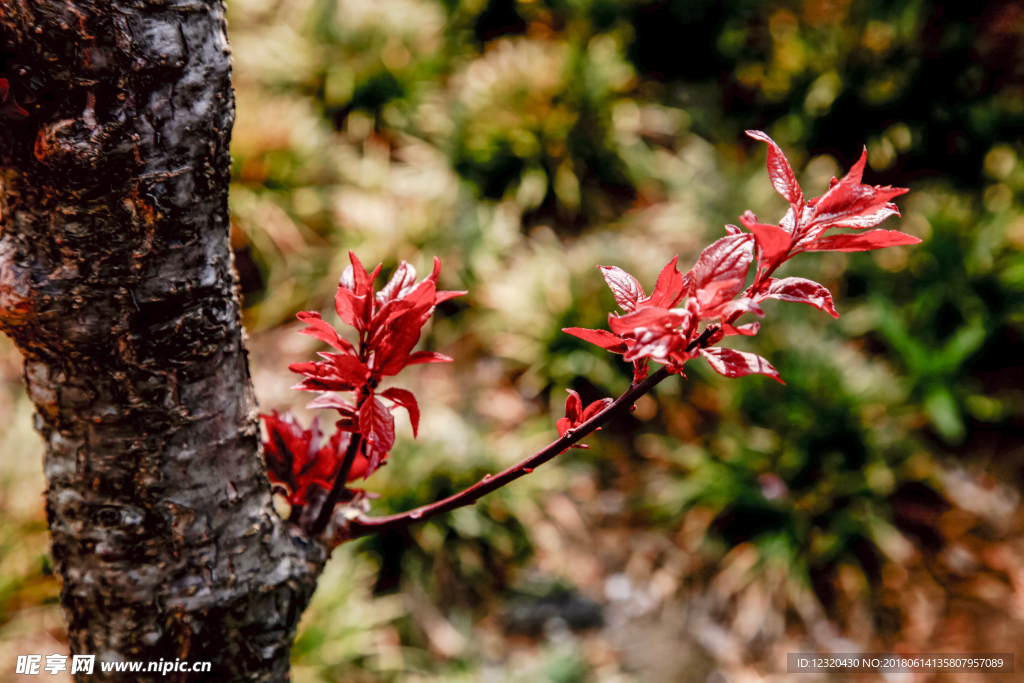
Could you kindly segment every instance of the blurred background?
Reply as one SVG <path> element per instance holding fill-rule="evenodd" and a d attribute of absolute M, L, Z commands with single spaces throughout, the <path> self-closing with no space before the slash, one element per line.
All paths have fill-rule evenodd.
<path fill-rule="evenodd" d="M 861 254 L 809 254 L 788 263 L 786 273 L 820 280 L 835 294 L 839 321 L 807 306 L 769 301 L 761 334 L 730 344 L 763 355 L 781 371 L 786 387 L 759 376 L 727 381 L 699 360 L 638 403 L 637 412 L 587 439 L 591 451 L 575 450 L 472 507 L 400 532 L 349 544 L 335 551 L 295 643 L 292 678 L 299 683 L 354 682 L 748 683 L 786 678 L 785 652 L 1024 652 L 1024 144 L 1024 4 L 908 0 L 232 0 L 229 5 L 238 113 L 234 136 L 233 234 L 258 395 L 263 410 L 291 408 L 309 420 L 286 364 L 312 358 L 318 343 L 297 333 L 296 311 L 319 310 L 334 323 L 333 294 L 350 248 L 388 273 L 404 258 L 425 274 L 435 253 L 443 259 L 442 287 L 471 292 L 439 307 L 423 345 L 456 358 L 455 363 L 409 368 L 395 383 L 417 393 L 424 418 L 416 441 L 403 414 L 390 464 L 368 481 L 378 515 L 436 500 L 550 443 L 569 387 L 589 401 L 623 392 L 632 373 L 619 358 L 559 331 L 566 326 L 602 327 L 615 304 L 595 265 L 621 266 L 651 289 L 659 269 L 677 253 L 683 269 L 746 208 L 774 223 L 785 210 L 765 171 L 765 146 L 742 136 L 744 128 L 762 128 L 783 145 L 808 196 L 817 196 L 868 147 L 866 182 L 910 187 L 888 225 L 922 238 L 922 245 Z M 17 351 L 0 338 L 0 658 L 65 647 L 42 505 L 41 443 L 33 431 Z M 981 680 L 977 675 L 945 674 L 916 680 Z"/>

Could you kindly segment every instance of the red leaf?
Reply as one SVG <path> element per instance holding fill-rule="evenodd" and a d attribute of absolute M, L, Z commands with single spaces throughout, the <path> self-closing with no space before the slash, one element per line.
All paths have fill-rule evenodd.
<path fill-rule="evenodd" d="M 390 301 L 400 299 L 412 289 L 416 278 L 416 268 L 402 260 L 390 279 L 383 289 L 376 294 L 376 300 L 382 306 Z"/>
<path fill-rule="evenodd" d="M 573 427 L 582 422 L 583 407 L 581 399 L 577 392 L 571 389 L 567 389 L 568 395 L 565 406 L 565 415 L 571 422 Z"/>
<path fill-rule="evenodd" d="M 321 315 L 317 312 L 305 311 L 297 314 L 297 318 L 301 321 L 306 323 L 310 326 L 300 331 L 300 333 L 313 337 L 328 344 L 337 349 L 351 353 L 356 353 L 352 344 L 338 334 L 336 330 L 328 323 L 322 320 Z"/>
<path fill-rule="evenodd" d="M 369 294 L 372 280 L 362 264 L 354 252 L 355 251 L 349 250 L 349 256 L 351 264 L 352 291 L 358 296 L 366 296 Z M 343 282 L 347 280 L 345 273 L 349 272 L 347 267 L 342 277 Z"/>
<path fill-rule="evenodd" d="M 439 304 L 452 298 L 464 295 L 469 292 L 465 290 L 460 291 L 440 291 L 436 292 L 435 301 L 435 305 Z"/>
<path fill-rule="evenodd" d="M 393 416 L 384 404 L 374 396 L 369 396 L 359 408 L 359 431 L 367 441 L 366 452 L 369 461 L 363 478 L 370 476 L 387 456 L 395 442 L 394 420 Z"/>
<path fill-rule="evenodd" d="M 745 313 L 752 313 L 761 317 L 764 317 L 764 312 L 757 302 L 750 298 L 746 297 L 742 297 L 728 302 L 722 306 L 719 312 L 720 318 L 724 321 L 733 321 Z"/>
<path fill-rule="evenodd" d="M 603 330 L 595 330 L 583 328 L 563 328 L 562 331 L 597 345 L 614 353 L 624 354 L 628 348 L 623 340 L 607 331 Z"/>
<path fill-rule="evenodd" d="M 732 378 L 744 376 L 751 374 L 764 374 L 784 384 L 775 368 L 765 359 L 755 354 L 737 351 L 732 349 L 717 347 L 702 349 L 701 353 L 708 361 L 715 370 L 724 376 Z"/>
<path fill-rule="evenodd" d="M 752 260 L 751 243 L 753 236 L 748 234 L 726 236 L 718 240 L 703 250 L 697 262 L 691 271 L 692 279 L 691 291 L 698 291 L 705 288 L 713 281 L 734 279 L 745 280 L 747 271 Z"/>
<path fill-rule="evenodd" d="M 584 409 L 579 394 L 573 390 L 567 389 L 568 395 L 566 402 L 566 416 L 558 420 L 555 424 L 561 438 L 570 430 L 576 428 L 600 412 L 614 401 L 610 398 L 602 399 L 592 403 Z M 573 447 L 587 449 L 588 445 L 574 444 Z"/>
<path fill-rule="evenodd" d="M 876 226 L 891 215 L 900 215 L 897 207 L 890 200 L 907 192 L 907 188 L 895 188 L 887 186 L 872 186 L 861 183 L 867 156 L 866 147 L 860 158 L 842 180 L 833 183 L 825 194 L 810 203 L 809 215 L 802 222 L 804 226 L 802 237 L 814 238 L 822 232 L 832 227 L 844 227 L 861 229 Z"/>
<path fill-rule="evenodd" d="M 769 269 L 774 267 L 786 257 L 792 245 L 792 237 L 789 233 L 778 226 L 758 223 L 745 223 L 746 227 L 754 234 L 755 240 L 760 250 L 760 262 L 764 267 Z"/>
<path fill-rule="evenodd" d="M 369 343 L 370 348 L 376 347 L 379 342 L 381 337 L 386 331 L 386 326 L 399 316 L 414 307 L 415 303 L 409 300 L 390 300 L 382 306 L 374 316 L 369 325 L 368 330 L 371 336 Z"/>
<path fill-rule="evenodd" d="M 701 320 L 709 320 L 722 317 L 722 307 L 729 303 L 743 287 L 743 280 L 737 279 L 711 281 L 706 287 L 697 291 L 695 297 L 696 309 Z"/>
<path fill-rule="evenodd" d="M 425 281 L 429 281 L 434 283 L 436 289 L 436 284 L 438 280 L 442 265 L 440 259 L 434 255 L 433 259 L 433 263 L 432 272 L 425 279 Z"/>
<path fill-rule="evenodd" d="M 418 351 L 409 355 L 406 361 L 405 366 L 420 364 L 447 362 L 454 360 L 450 357 L 440 353 L 428 351 Z"/>
<path fill-rule="evenodd" d="M 279 417 L 276 411 L 271 415 L 262 415 L 267 430 L 268 440 L 264 442 L 264 454 L 271 482 L 284 491 L 293 506 L 309 503 L 308 494 L 313 485 L 327 490 L 332 486 L 336 471 L 340 464 L 339 449 L 347 445 L 347 435 L 338 432 L 325 447 L 320 447 L 321 434 L 318 419 L 314 418 L 309 429 L 303 429 L 291 412 Z"/>
<path fill-rule="evenodd" d="M 619 268 L 612 266 L 598 266 L 604 278 L 612 292 L 618 305 L 626 312 L 635 312 L 639 300 L 646 298 L 643 288 L 633 276 Z"/>
<path fill-rule="evenodd" d="M 375 361 L 375 366 L 381 375 L 389 376 L 396 374 L 404 367 L 413 348 L 419 340 L 422 327 L 432 311 L 435 292 L 433 281 L 425 280 L 406 299 L 414 302 L 414 306 L 394 319 L 390 326 L 390 331 L 381 341 L 376 351 L 378 355 Z"/>
<path fill-rule="evenodd" d="M 803 207 L 804 199 L 802 192 L 793 172 L 783 152 L 773 140 L 764 132 L 756 130 L 747 130 L 746 134 L 753 138 L 767 143 L 769 147 L 767 161 L 767 166 L 770 178 L 775 189 L 796 209 Z"/>
<path fill-rule="evenodd" d="M 313 390 L 320 390 L 347 391 L 361 386 L 370 377 L 370 370 L 356 358 L 345 354 L 332 354 L 322 354 L 329 362 L 310 362 L 294 363 L 289 365 L 289 369 L 297 374 L 302 374 L 321 384 L 322 388 L 309 388 Z"/>
<path fill-rule="evenodd" d="M 827 236 L 808 243 L 802 247 L 806 251 L 830 251 L 853 252 L 872 250 L 892 246 L 903 246 L 917 244 L 921 242 L 919 238 L 897 231 L 890 231 L 878 229 L 858 234 L 843 234 Z"/>
<path fill-rule="evenodd" d="M 339 285 L 335 299 L 336 311 L 342 321 L 346 324 L 361 330 L 365 328 L 368 297 L 364 296 L 358 296 L 343 285 Z"/>
<path fill-rule="evenodd" d="M 420 418 L 420 413 L 417 402 L 413 394 L 408 390 L 397 388 L 390 388 L 380 393 L 382 395 L 408 411 L 412 427 L 414 434 L 414 438 L 418 433 L 418 426 Z"/>
<path fill-rule="evenodd" d="M 738 326 L 734 326 L 727 323 L 723 323 L 721 328 L 724 335 L 727 336 L 739 335 L 746 336 L 751 336 L 756 335 L 760 328 L 760 322 L 754 322 L 752 323 Z"/>
<path fill-rule="evenodd" d="M 675 256 L 662 270 L 658 277 L 655 288 L 648 300 L 644 304 L 651 307 L 668 309 L 674 307 L 688 292 L 689 281 L 685 280 L 682 274 L 677 269 L 678 256 Z"/>
<path fill-rule="evenodd" d="M 632 334 L 637 328 L 675 328 L 689 321 L 690 315 L 686 312 L 676 312 L 672 310 L 656 308 L 646 308 L 624 316 L 609 314 L 609 325 L 612 331 L 619 335 Z"/>
<path fill-rule="evenodd" d="M 317 352 L 317 354 L 328 361 L 327 365 L 333 374 L 345 381 L 349 381 L 355 384 L 360 384 L 370 378 L 370 370 L 356 357 L 348 354 L 329 352 Z"/>
<path fill-rule="evenodd" d="M 624 360 L 631 361 L 646 357 L 666 364 L 670 362 L 674 354 L 684 351 L 688 343 L 688 338 L 675 328 L 658 327 L 638 328 L 636 332 L 636 341 L 630 349 L 624 356 Z"/>
<path fill-rule="evenodd" d="M 336 394 L 334 393 L 325 393 L 306 404 L 306 408 L 311 410 L 318 409 L 335 409 L 341 414 L 350 417 L 356 417 L 356 407 Z"/>
<path fill-rule="evenodd" d="M 587 406 L 582 415 L 581 423 L 587 421 L 604 410 L 614 402 L 614 400 L 610 398 L 605 398 L 594 402 Z"/>
<path fill-rule="evenodd" d="M 757 296 L 758 300 L 769 298 L 785 301 L 805 303 L 813 306 L 830 314 L 835 318 L 840 317 L 834 307 L 833 298 L 828 289 L 816 282 L 807 279 L 794 277 L 779 279 L 770 279 L 768 288 Z"/>

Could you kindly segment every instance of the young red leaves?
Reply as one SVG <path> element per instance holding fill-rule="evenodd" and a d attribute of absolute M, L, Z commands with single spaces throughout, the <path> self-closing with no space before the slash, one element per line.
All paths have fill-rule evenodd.
<path fill-rule="evenodd" d="M 699 350 L 730 334 L 755 334 L 759 325 L 734 326 L 730 323 L 744 313 L 764 314 L 756 302 L 748 297 L 736 298 L 744 285 L 751 261 L 753 240 L 750 234 L 737 232 L 718 240 L 704 250 L 691 270 L 683 276 L 677 269 L 678 256 L 662 269 L 652 296 L 645 298 L 642 286 L 631 276 L 617 268 L 602 267 L 602 271 L 625 315 L 609 314 L 609 326 L 614 335 L 602 330 L 568 328 L 564 331 L 616 353 L 622 353 L 625 360 L 635 362 L 634 384 L 646 377 L 646 363 L 651 360 L 667 365 L 672 372 L 680 373 L 685 363 L 697 355 Z M 722 323 L 703 336 L 698 332 L 698 323 L 718 319 Z M 675 308 L 685 297 L 689 297 L 683 307 Z"/>
<path fill-rule="evenodd" d="M 859 230 L 876 226 L 891 216 L 900 214 L 892 199 L 908 191 L 904 188 L 866 185 L 861 182 L 867 158 L 867 149 L 842 180 L 833 178 L 829 190 L 823 195 L 804 203 L 803 194 L 788 163 L 777 144 L 762 131 L 747 131 L 748 136 L 769 144 L 768 171 L 774 188 L 790 202 L 791 208 L 778 226 L 790 236 L 792 245 L 781 250 L 782 239 L 756 221 L 756 217 L 748 211 L 741 220 L 754 233 L 763 252 L 773 254 L 765 261 L 766 278 L 783 260 L 802 251 L 865 251 L 891 246 L 917 244 L 920 239 L 895 231 L 876 230 L 861 234 L 847 234 L 822 237 L 824 232 L 833 228 L 850 228 Z"/>
<path fill-rule="evenodd" d="M 291 364 L 291 370 L 306 377 L 294 389 L 324 393 L 308 404 L 308 408 L 327 408 L 336 410 L 343 418 L 338 424 L 339 429 L 362 435 L 360 451 L 366 462 L 362 472 L 367 477 L 385 460 L 395 441 L 393 409 L 397 405 L 408 410 L 415 435 L 419 425 L 419 410 L 415 397 L 407 390 L 391 388 L 378 392 L 377 388 L 385 377 L 393 376 L 409 365 L 450 361 L 450 357 L 434 352 L 413 352 L 424 326 L 438 303 L 466 292 L 437 291 L 436 287 L 441 267 L 440 261 L 435 258 L 432 272 L 417 284 L 415 268 L 403 260 L 382 290 L 374 292 L 373 283 L 382 268 L 379 264 L 371 273 L 367 271 L 354 253 L 349 251 L 351 264 L 342 274 L 335 299 L 338 318 L 358 331 L 358 345 L 349 342 L 315 312 L 301 312 L 297 317 L 310 326 L 301 331 L 334 347 L 338 352 L 319 353 L 323 361 Z M 347 400 L 332 392 L 353 392 L 353 401 Z M 386 398 L 393 404 L 390 408 L 377 397 Z"/>
<path fill-rule="evenodd" d="M 727 235 L 704 249 L 693 268 L 684 276 L 677 271 L 675 258 L 661 272 L 654 293 L 647 298 L 639 281 L 617 267 L 601 266 L 602 273 L 624 315 L 609 314 L 610 331 L 569 328 L 563 330 L 635 362 L 634 385 L 646 376 L 646 363 L 650 359 L 668 366 L 670 372 L 681 373 L 684 364 L 693 357 L 704 356 L 715 370 L 729 378 L 761 373 L 782 382 L 777 371 L 764 359 L 754 354 L 714 347 L 722 338 L 732 335 L 754 336 L 760 329 L 759 323 L 735 324 L 742 314 L 765 315 L 759 304 L 768 298 L 805 303 L 838 317 L 831 294 L 822 285 L 799 277 L 775 279 L 770 275 L 789 258 L 802 251 L 858 251 L 918 243 L 918 239 L 896 231 L 876 230 L 852 234 L 822 235 L 831 228 L 872 228 L 899 211 L 890 200 L 907 191 L 901 188 L 872 186 L 861 183 L 867 152 L 842 180 L 834 180 L 825 195 L 807 202 L 789 162 L 776 143 L 762 131 L 747 131 L 748 135 L 768 144 L 768 173 L 774 187 L 791 205 L 780 225 L 762 223 L 748 210 L 739 219 L 750 232 L 733 225 L 726 226 Z M 753 284 L 741 293 L 756 256 L 756 272 Z M 699 333 L 698 325 L 705 321 L 711 322 Z"/>
<path fill-rule="evenodd" d="M 613 403 L 613 399 L 609 398 L 601 399 L 590 404 L 584 410 L 580 396 L 576 392 L 568 388 L 569 395 L 566 401 L 565 410 L 565 417 L 559 419 L 556 424 L 560 437 L 566 436 L 570 431 L 575 429 L 605 409 Z M 574 444 L 570 447 L 588 449 L 589 446 L 581 444 Z M 594 431 L 600 431 L 600 426 Z"/>
<path fill-rule="evenodd" d="M 309 429 L 303 429 L 291 413 L 280 415 L 274 410 L 273 414 L 262 414 L 269 438 L 264 442 L 264 455 L 268 468 L 268 474 L 275 492 L 284 495 L 292 506 L 309 504 L 313 488 L 320 488 L 325 494 L 332 487 L 350 438 L 348 434 L 340 430 L 322 447 L 318 418 L 314 418 Z M 350 471 L 349 481 L 366 470 L 366 457 L 359 456 Z"/>

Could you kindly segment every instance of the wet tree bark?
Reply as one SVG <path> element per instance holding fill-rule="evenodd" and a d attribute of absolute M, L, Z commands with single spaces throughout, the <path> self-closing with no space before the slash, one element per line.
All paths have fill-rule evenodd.
<path fill-rule="evenodd" d="M 37 427 L 46 442 L 47 510 L 73 653 L 98 655 L 95 673 L 79 681 L 286 681 L 288 653 L 298 619 L 307 604 L 328 551 L 276 517 L 259 453 L 258 417 L 252 392 L 228 240 L 229 139 L 233 116 L 229 52 L 221 0 L 0 0 L 0 58 L 14 98 L 30 113 L 24 119 L 0 119 L 0 328 L 14 339 L 24 355 L 25 384 L 37 410 Z M 213 674 L 100 673 L 98 661 L 169 660 L 213 661 Z"/>

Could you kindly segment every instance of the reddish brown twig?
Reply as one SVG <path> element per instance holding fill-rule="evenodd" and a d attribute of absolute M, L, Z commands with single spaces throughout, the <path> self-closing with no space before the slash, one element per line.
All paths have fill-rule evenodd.
<path fill-rule="evenodd" d="M 531 473 L 537 467 L 549 461 L 594 431 L 617 414 L 628 411 L 636 401 L 671 374 L 664 366 L 640 383 L 633 385 L 607 408 L 537 453 L 494 476 L 488 475 L 475 484 L 443 500 L 402 513 L 381 517 L 360 516 L 342 523 L 335 541 L 339 543 L 372 534 L 400 528 L 474 503 L 481 497 Z"/>

